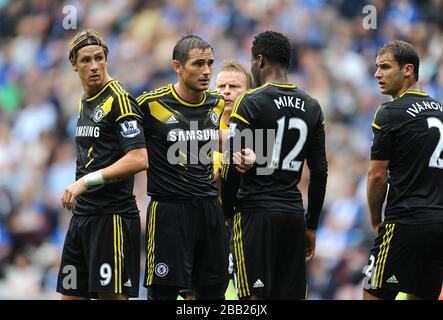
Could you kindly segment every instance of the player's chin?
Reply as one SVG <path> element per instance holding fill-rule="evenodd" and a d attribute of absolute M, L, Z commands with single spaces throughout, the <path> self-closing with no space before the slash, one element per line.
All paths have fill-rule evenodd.
<path fill-rule="evenodd" d="M 93 77 L 88 79 L 88 85 L 91 87 L 96 87 L 102 84 L 103 80 L 102 77 Z"/>
<path fill-rule="evenodd" d="M 210 82 L 208 81 L 199 81 L 198 85 L 196 86 L 198 86 L 200 90 L 205 91 L 203 90 L 208 90 L 210 85 Z"/>
<path fill-rule="evenodd" d="M 380 87 L 380 92 L 383 94 L 390 94 L 390 92 L 387 88 L 383 87 Z"/>
<path fill-rule="evenodd" d="M 229 102 L 227 101 L 226 100 L 225 105 L 224 112 L 227 113 L 229 113 L 229 115 L 232 111 L 233 104 L 230 100 Z"/>

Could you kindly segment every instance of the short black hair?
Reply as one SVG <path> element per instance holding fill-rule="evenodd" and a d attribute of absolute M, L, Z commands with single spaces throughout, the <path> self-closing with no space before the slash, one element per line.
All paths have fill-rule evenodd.
<path fill-rule="evenodd" d="M 172 59 L 180 61 L 183 64 L 185 64 L 188 58 L 188 53 L 193 49 L 199 49 L 203 50 L 210 49 L 212 52 L 213 50 L 212 46 L 206 41 L 200 37 L 192 34 L 188 34 L 180 38 L 174 47 L 173 52 Z"/>
<path fill-rule="evenodd" d="M 378 51 L 378 55 L 382 55 L 389 52 L 392 53 L 395 60 L 401 68 L 406 64 L 412 64 L 414 67 L 414 77 L 417 82 L 419 78 L 419 58 L 416 50 L 413 45 L 405 41 L 399 40 L 395 40 L 385 45 Z"/>
<path fill-rule="evenodd" d="M 254 58 L 261 54 L 265 58 L 272 64 L 277 64 L 288 69 L 290 64 L 291 54 L 291 46 L 289 40 L 286 36 L 281 33 L 273 31 L 266 31 L 256 35 L 252 43 L 252 47 L 251 51 Z"/>

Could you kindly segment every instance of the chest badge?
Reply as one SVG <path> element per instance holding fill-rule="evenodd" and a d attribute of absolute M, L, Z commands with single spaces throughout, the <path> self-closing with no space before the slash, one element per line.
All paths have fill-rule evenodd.
<path fill-rule="evenodd" d="M 93 116 L 93 121 L 97 123 L 101 121 L 104 117 L 104 111 L 102 107 L 99 107 L 95 109 Z"/>
<path fill-rule="evenodd" d="M 218 127 L 219 126 L 219 122 L 217 114 L 213 111 L 211 111 L 210 115 L 210 119 L 213 124 Z"/>

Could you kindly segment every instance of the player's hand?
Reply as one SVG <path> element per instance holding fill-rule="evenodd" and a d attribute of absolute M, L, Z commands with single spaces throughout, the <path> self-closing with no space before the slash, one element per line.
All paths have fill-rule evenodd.
<path fill-rule="evenodd" d="M 377 235 L 379 232 L 379 230 L 382 224 L 382 222 L 374 222 L 373 220 L 372 225 L 373 229 Z"/>
<path fill-rule="evenodd" d="M 233 218 L 231 217 L 232 218 L 228 218 L 225 220 L 226 224 L 231 231 L 233 228 Z"/>
<path fill-rule="evenodd" d="M 306 229 L 305 234 L 306 240 L 306 244 L 305 261 L 308 261 L 313 258 L 315 254 L 315 250 L 316 234 L 315 230 L 310 229 Z"/>
<path fill-rule="evenodd" d="M 244 173 L 252 168 L 256 161 L 256 156 L 253 150 L 249 148 L 245 148 L 247 149 L 242 149 L 241 152 L 236 152 L 233 154 L 233 158 L 234 162 L 236 165 L 236 170 L 241 173 Z"/>
<path fill-rule="evenodd" d="M 77 196 L 81 194 L 87 190 L 86 184 L 85 184 L 83 179 L 79 179 L 65 189 L 61 200 L 62 204 L 62 207 L 72 211 L 75 205 L 75 200 Z"/>

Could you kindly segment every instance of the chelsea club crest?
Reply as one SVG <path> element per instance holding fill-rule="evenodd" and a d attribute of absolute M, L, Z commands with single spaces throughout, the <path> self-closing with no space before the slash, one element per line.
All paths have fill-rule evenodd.
<path fill-rule="evenodd" d="M 104 112 L 102 107 L 98 107 L 100 108 L 95 109 L 93 117 L 93 121 L 97 123 L 102 120 L 104 116 Z"/>
<path fill-rule="evenodd" d="M 213 111 L 212 111 L 210 115 L 210 119 L 213 124 L 218 127 L 219 126 L 219 122 L 217 114 Z"/>

